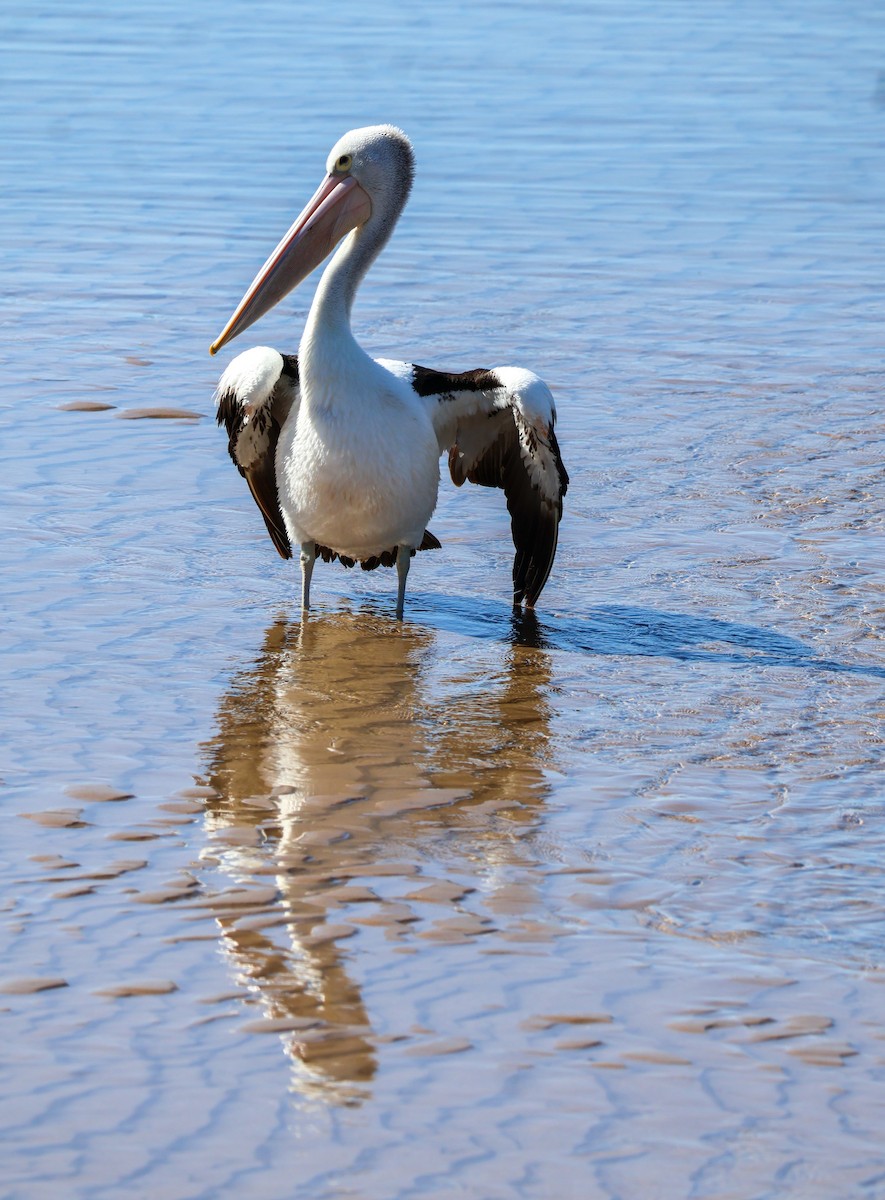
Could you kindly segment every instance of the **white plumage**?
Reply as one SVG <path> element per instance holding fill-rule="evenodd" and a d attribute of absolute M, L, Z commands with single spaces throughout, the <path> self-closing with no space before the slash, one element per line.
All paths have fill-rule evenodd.
<path fill-rule="evenodd" d="M 261 270 L 212 349 L 212 353 L 259 318 L 341 243 L 319 284 L 296 357 L 259 346 L 236 357 L 222 375 L 216 393 L 219 422 L 227 426 L 231 456 L 248 483 L 279 552 L 286 558 L 299 545 L 303 572 L 302 606 L 308 608 L 311 575 L 316 555 L 366 567 L 396 564 L 399 578 L 397 616 L 402 616 L 406 578 L 413 553 L 440 545 L 426 527 L 437 502 L 440 454 L 448 451 L 451 477 L 505 489 L 515 542 L 514 602 L 533 606 L 549 574 L 555 552 L 562 501 L 568 482 L 554 434 L 555 406 L 549 389 L 534 373 L 515 367 L 448 373 L 399 362 L 370 359 L 352 336 L 349 313 L 358 284 L 390 235 L 409 194 L 413 168 L 412 149 L 404 133 L 390 126 L 375 126 L 346 134 L 330 152 L 327 178 Z"/>

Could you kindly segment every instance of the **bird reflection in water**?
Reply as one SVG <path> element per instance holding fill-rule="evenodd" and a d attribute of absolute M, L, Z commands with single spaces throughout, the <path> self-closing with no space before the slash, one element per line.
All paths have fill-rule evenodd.
<path fill-rule="evenodd" d="M 356 977 L 350 972 L 366 945 L 377 965 L 378 946 L 410 939 L 430 919 L 455 918 L 491 926 L 482 901 L 495 893 L 496 873 L 527 860 L 523 840 L 537 823 L 549 757 L 548 654 L 524 645 L 515 625 L 510 645 L 455 637 L 413 624 L 399 626 L 365 612 L 312 615 L 303 625 L 283 618 L 268 627 L 259 659 L 234 677 L 219 709 L 217 734 L 206 747 L 205 781 L 218 795 L 207 802 L 207 822 L 225 866 L 247 890 L 274 884 L 277 894 L 259 918 L 218 914 L 222 942 L 240 979 L 259 998 L 267 1021 L 282 1034 L 293 1062 L 295 1090 L 344 1103 L 359 1102 L 377 1069 L 377 1040 Z M 415 902 L 415 893 L 430 887 L 435 903 Z M 469 912 L 458 903 L 470 894 Z"/>

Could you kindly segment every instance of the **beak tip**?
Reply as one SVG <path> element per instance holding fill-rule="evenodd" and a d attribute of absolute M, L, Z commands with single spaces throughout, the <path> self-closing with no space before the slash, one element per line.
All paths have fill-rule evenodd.
<path fill-rule="evenodd" d="M 210 356 L 215 356 L 219 348 L 217 343 L 213 342 L 209 348 L 209 352 Z"/>

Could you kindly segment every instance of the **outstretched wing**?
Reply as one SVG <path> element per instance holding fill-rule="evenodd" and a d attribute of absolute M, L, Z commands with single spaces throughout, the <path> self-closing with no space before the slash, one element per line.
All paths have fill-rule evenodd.
<path fill-rule="evenodd" d="M 292 550 L 279 503 L 275 465 L 275 455 L 281 427 L 299 401 L 299 380 L 297 356 L 283 355 L 269 347 L 256 347 L 237 356 L 224 371 L 214 395 L 218 423 L 227 429 L 231 459 L 245 479 L 261 512 L 273 543 L 283 558 L 292 558 Z"/>
<path fill-rule="evenodd" d="M 556 551 L 559 525 L 568 481 L 554 430 L 556 415 L 553 397 L 545 383 L 530 371 L 512 367 L 473 370 L 461 373 L 446 373 L 411 364 L 409 379 L 415 392 L 427 401 L 442 453 L 447 450 L 451 479 L 460 487 L 466 480 L 480 485 L 504 489 L 516 553 L 513 565 L 513 602 L 533 608 L 550 574 Z"/>

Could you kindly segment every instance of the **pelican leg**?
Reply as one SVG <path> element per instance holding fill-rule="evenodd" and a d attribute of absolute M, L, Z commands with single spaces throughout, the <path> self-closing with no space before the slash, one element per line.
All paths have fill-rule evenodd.
<path fill-rule="evenodd" d="M 302 610 L 307 611 L 310 607 L 309 602 L 310 584 L 316 556 L 316 542 L 303 542 L 300 547 L 300 560 L 302 571 Z"/>
<path fill-rule="evenodd" d="M 398 579 L 398 590 L 396 612 L 396 619 L 402 619 L 404 614 L 404 605 L 406 581 L 411 563 L 412 547 L 403 545 L 398 545 L 396 563 Z"/>

